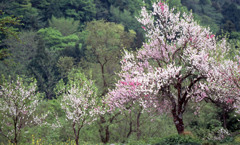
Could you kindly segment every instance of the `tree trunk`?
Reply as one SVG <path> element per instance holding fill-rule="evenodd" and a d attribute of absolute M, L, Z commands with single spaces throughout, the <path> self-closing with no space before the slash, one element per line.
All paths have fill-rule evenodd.
<path fill-rule="evenodd" d="M 173 115 L 173 119 L 175 120 L 173 120 L 175 125 L 178 132 L 178 134 L 182 134 L 184 131 L 184 125 L 183 121 L 182 114 L 178 115 Z"/>
<path fill-rule="evenodd" d="M 17 115 L 14 121 L 14 144 L 17 145 L 18 143 L 17 136 L 18 138 L 17 129 L 17 122 L 18 118 Z M 17 110 L 16 111 L 17 113 Z"/>
<path fill-rule="evenodd" d="M 127 138 L 129 138 L 129 137 L 132 133 L 133 132 L 132 125 L 133 125 L 132 118 L 132 112 L 130 112 L 130 120 L 129 127 L 129 131 L 127 135 Z"/>
<path fill-rule="evenodd" d="M 107 143 L 108 143 L 110 138 L 109 125 L 107 125 L 107 126 L 103 128 L 104 127 L 100 127 L 99 131 L 102 143 L 106 144 Z"/>
<path fill-rule="evenodd" d="M 101 76 L 102 75 L 103 84 L 103 88 L 102 97 L 103 95 L 104 97 L 107 92 L 107 84 L 105 76 L 104 67 L 105 64 L 101 64 L 100 62 L 101 68 L 101 74 L 102 72 Z"/>
<path fill-rule="evenodd" d="M 104 126 L 104 125 L 106 122 L 105 118 L 102 116 L 100 116 L 100 127 L 99 131 L 101 139 L 101 140 L 104 144 L 108 143 L 110 138 L 109 125 Z"/>
<path fill-rule="evenodd" d="M 73 123 L 73 125 L 72 125 L 75 137 L 75 139 L 76 145 L 79 145 L 79 137 L 80 129 L 83 127 L 80 127 L 76 129 L 75 126 L 77 124 Z"/>
<path fill-rule="evenodd" d="M 224 129 L 227 129 L 226 116 L 226 112 L 224 108 L 223 111 L 222 115 L 223 119 L 223 125 Z"/>
<path fill-rule="evenodd" d="M 139 140 L 141 135 L 140 124 L 140 120 L 141 112 L 142 111 L 138 112 L 137 119 L 137 140 Z"/>
<path fill-rule="evenodd" d="M 79 140 L 77 136 L 75 139 L 76 145 L 79 145 Z"/>

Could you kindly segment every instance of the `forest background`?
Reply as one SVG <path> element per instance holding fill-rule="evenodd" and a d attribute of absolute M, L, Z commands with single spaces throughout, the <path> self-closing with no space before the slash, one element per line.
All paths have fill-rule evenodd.
<path fill-rule="evenodd" d="M 61 81 L 66 85 L 71 80 L 71 76 L 80 72 L 84 74 L 88 80 L 93 80 L 97 89 L 97 96 L 100 98 L 108 93 L 109 89 L 113 89 L 118 79 L 117 74 L 121 67 L 120 62 L 123 50 L 128 50 L 135 51 L 140 49 L 146 40 L 144 30 L 141 25 L 136 19 L 139 15 L 142 6 L 146 6 L 150 11 L 152 3 L 156 0 L 151 0 L 143 2 L 142 0 L 0 0 L 0 7 L 1 13 L 0 20 L 0 75 L 0 84 L 7 80 L 10 81 L 16 80 L 19 76 L 26 82 L 31 82 L 31 78 L 36 79 L 37 87 L 36 91 L 41 94 L 38 99 L 42 100 L 37 109 L 38 113 L 46 112 L 50 112 L 51 115 L 46 119 L 53 124 L 60 122 L 64 125 L 53 130 L 49 125 L 38 126 L 34 124 L 28 127 L 24 127 L 18 137 L 19 142 L 24 144 L 33 142 L 34 138 L 44 144 L 69 143 L 75 139 L 70 123 L 65 120 L 64 115 L 58 100 L 61 95 L 57 90 Z M 170 135 L 178 134 L 169 114 L 151 114 L 137 110 L 131 114 L 127 113 L 101 116 L 92 124 L 81 129 L 80 141 L 92 144 L 101 143 L 117 143 L 115 142 L 138 144 L 161 142 L 161 140 L 168 139 Z M 218 37 L 227 37 L 233 51 L 239 51 L 240 43 L 240 0 L 168 0 L 169 7 L 174 7 L 177 11 L 184 12 L 192 11 L 195 19 L 201 26 L 210 27 L 211 31 Z M 189 140 L 200 140 L 204 142 L 219 143 L 240 142 L 239 129 L 240 131 L 239 115 L 236 115 L 233 110 L 226 111 L 221 105 L 208 102 L 202 102 L 200 111 L 198 115 L 194 115 L 194 104 L 190 104 L 188 110 L 185 114 L 185 126 L 191 137 Z M 0 143 L 14 142 L 14 140 L 3 135 L 0 138 Z M 227 130 L 227 137 L 217 138 L 221 129 Z M 178 136 L 171 137 L 175 139 L 185 140 Z M 1 122 L 1 127 L 7 126 Z M 0 133 L 4 132 L 3 128 Z M 58 116 L 57 121 L 55 116 Z"/>

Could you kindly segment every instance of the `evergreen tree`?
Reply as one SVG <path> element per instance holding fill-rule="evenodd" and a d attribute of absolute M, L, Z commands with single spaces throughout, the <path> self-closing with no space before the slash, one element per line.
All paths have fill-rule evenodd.
<path fill-rule="evenodd" d="M 45 45 L 43 40 L 41 38 L 38 43 L 37 53 L 35 57 L 29 65 L 29 69 L 31 72 L 35 77 L 37 81 L 39 91 L 44 92 L 45 94 L 45 98 L 47 99 L 51 99 L 55 98 L 54 89 L 55 86 L 58 80 L 58 77 L 56 65 L 56 56 L 45 49 Z"/>

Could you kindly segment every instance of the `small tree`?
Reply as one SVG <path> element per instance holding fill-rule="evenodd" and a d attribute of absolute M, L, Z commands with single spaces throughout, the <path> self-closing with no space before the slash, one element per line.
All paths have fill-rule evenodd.
<path fill-rule="evenodd" d="M 79 25 L 79 21 L 76 21 L 72 18 L 57 18 L 53 16 L 52 17 L 49 21 L 48 19 L 49 27 L 51 27 L 56 29 L 64 36 L 68 36 L 77 32 L 78 30 Z"/>
<path fill-rule="evenodd" d="M 142 7 L 141 16 L 138 20 L 142 23 L 142 27 L 146 32 L 148 38 L 148 42 L 144 44 L 142 49 L 138 51 L 136 56 L 132 53 L 126 52 L 122 62 L 122 71 L 119 75 L 120 79 L 116 85 L 116 89 L 109 93 L 109 104 L 111 108 L 117 107 L 125 110 L 125 106 L 130 101 L 138 101 L 143 108 L 156 108 L 160 110 L 168 104 L 172 114 L 174 123 L 179 134 L 184 132 L 183 114 L 189 101 L 193 100 L 200 101 L 205 98 L 218 99 L 225 101 L 230 99 L 237 100 L 233 106 L 240 108 L 239 105 L 240 91 L 236 84 L 240 84 L 238 79 L 234 79 L 236 74 L 230 72 L 231 68 L 239 73 L 239 63 L 228 58 L 229 51 L 229 47 L 225 40 L 221 40 L 217 41 L 214 35 L 206 28 L 201 27 L 193 19 L 192 14 L 181 13 L 174 13 L 174 9 L 169 10 L 169 6 L 161 2 L 153 4 L 153 12 L 147 12 L 146 8 Z M 237 81 L 238 83 L 233 83 Z"/>
<path fill-rule="evenodd" d="M 3 82 L 1 86 L 0 84 L 0 110 L 1 120 L 2 118 L 0 125 L 0 134 L 2 135 L 15 144 L 18 144 L 20 137 L 21 131 L 27 126 L 31 124 L 41 124 L 43 120 L 47 115 L 40 117 L 39 117 L 35 115 L 35 111 L 38 105 L 39 101 L 40 98 L 38 93 L 36 93 L 36 81 L 32 79 L 30 83 L 24 83 L 24 82 L 21 77 L 17 77 L 16 81 L 6 81 L 6 79 L 3 79 Z"/>
<path fill-rule="evenodd" d="M 114 85 L 116 76 L 114 72 L 118 71 L 120 68 L 119 63 L 120 53 L 123 48 L 129 49 L 132 45 L 135 37 L 135 33 L 133 30 L 129 30 L 129 32 L 124 31 L 124 27 L 120 24 L 116 24 L 112 22 L 106 22 L 102 20 L 98 21 L 94 21 L 87 23 L 85 30 L 87 35 L 86 36 L 85 42 L 87 46 L 86 56 L 88 63 L 84 63 L 94 72 L 93 77 L 96 81 L 96 85 L 99 89 L 100 96 L 104 98 L 107 93 L 109 88 L 110 88 Z M 119 113 L 107 113 L 103 115 L 100 115 L 99 123 L 99 132 L 102 142 L 105 143 L 109 142 L 111 133 L 109 128 L 111 123 L 112 124 Z"/>
<path fill-rule="evenodd" d="M 62 80 L 60 81 L 58 87 L 57 85 L 58 90 L 62 90 L 62 96 L 60 105 L 66 114 L 66 119 L 71 122 L 76 144 L 78 145 L 79 143 L 80 131 L 82 127 L 88 124 L 91 124 L 97 117 L 97 115 L 103 113 L 103 111 L 101 107 L 102 106 L 101 99 L 100 97 L 97 97 L 97 89 L 92 81 L 88 80 L 87 79 L 81 72 L 77 70 L 73 70 L 69 75 L 68 78 L 68 82 L 65 86 Z"/>
<path fill-rule="evenodd" d="M 14 36 L 12 37 L 18 38 L 17 34 L 17 30 L 19 29 L 15 28 L 16 25 L 21 25 L 20 20 L 18 18 L 11 16 L 4 16 L 4 12 L 0 10 L 0 45 L 2 42 L 2 40 L 11 36 Z M 9 52 L 8 54 L 7 49 L 0 49 L 0 60 L 4 59 L 5 57 L 9 56 Z"/>

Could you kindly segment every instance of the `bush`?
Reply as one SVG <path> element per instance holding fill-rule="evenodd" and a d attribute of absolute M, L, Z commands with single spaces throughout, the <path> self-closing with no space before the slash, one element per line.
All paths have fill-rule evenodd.
<path fill-rule="evenodd" d="M 166 137 L 161 139 L 154 143 L 150 143 L 152 144 L 159 145 L 184 145 L 182 144 L 187 145 L 201 145 L 201 141 L 195 138 L 190 136 L 174 135 L 172 136 Z"/>
<path fill-rule="evenodd" d="M 240 144 L 240 135 L 238 135 L 234 138 L 234 142 L 238 144 Z"/>

